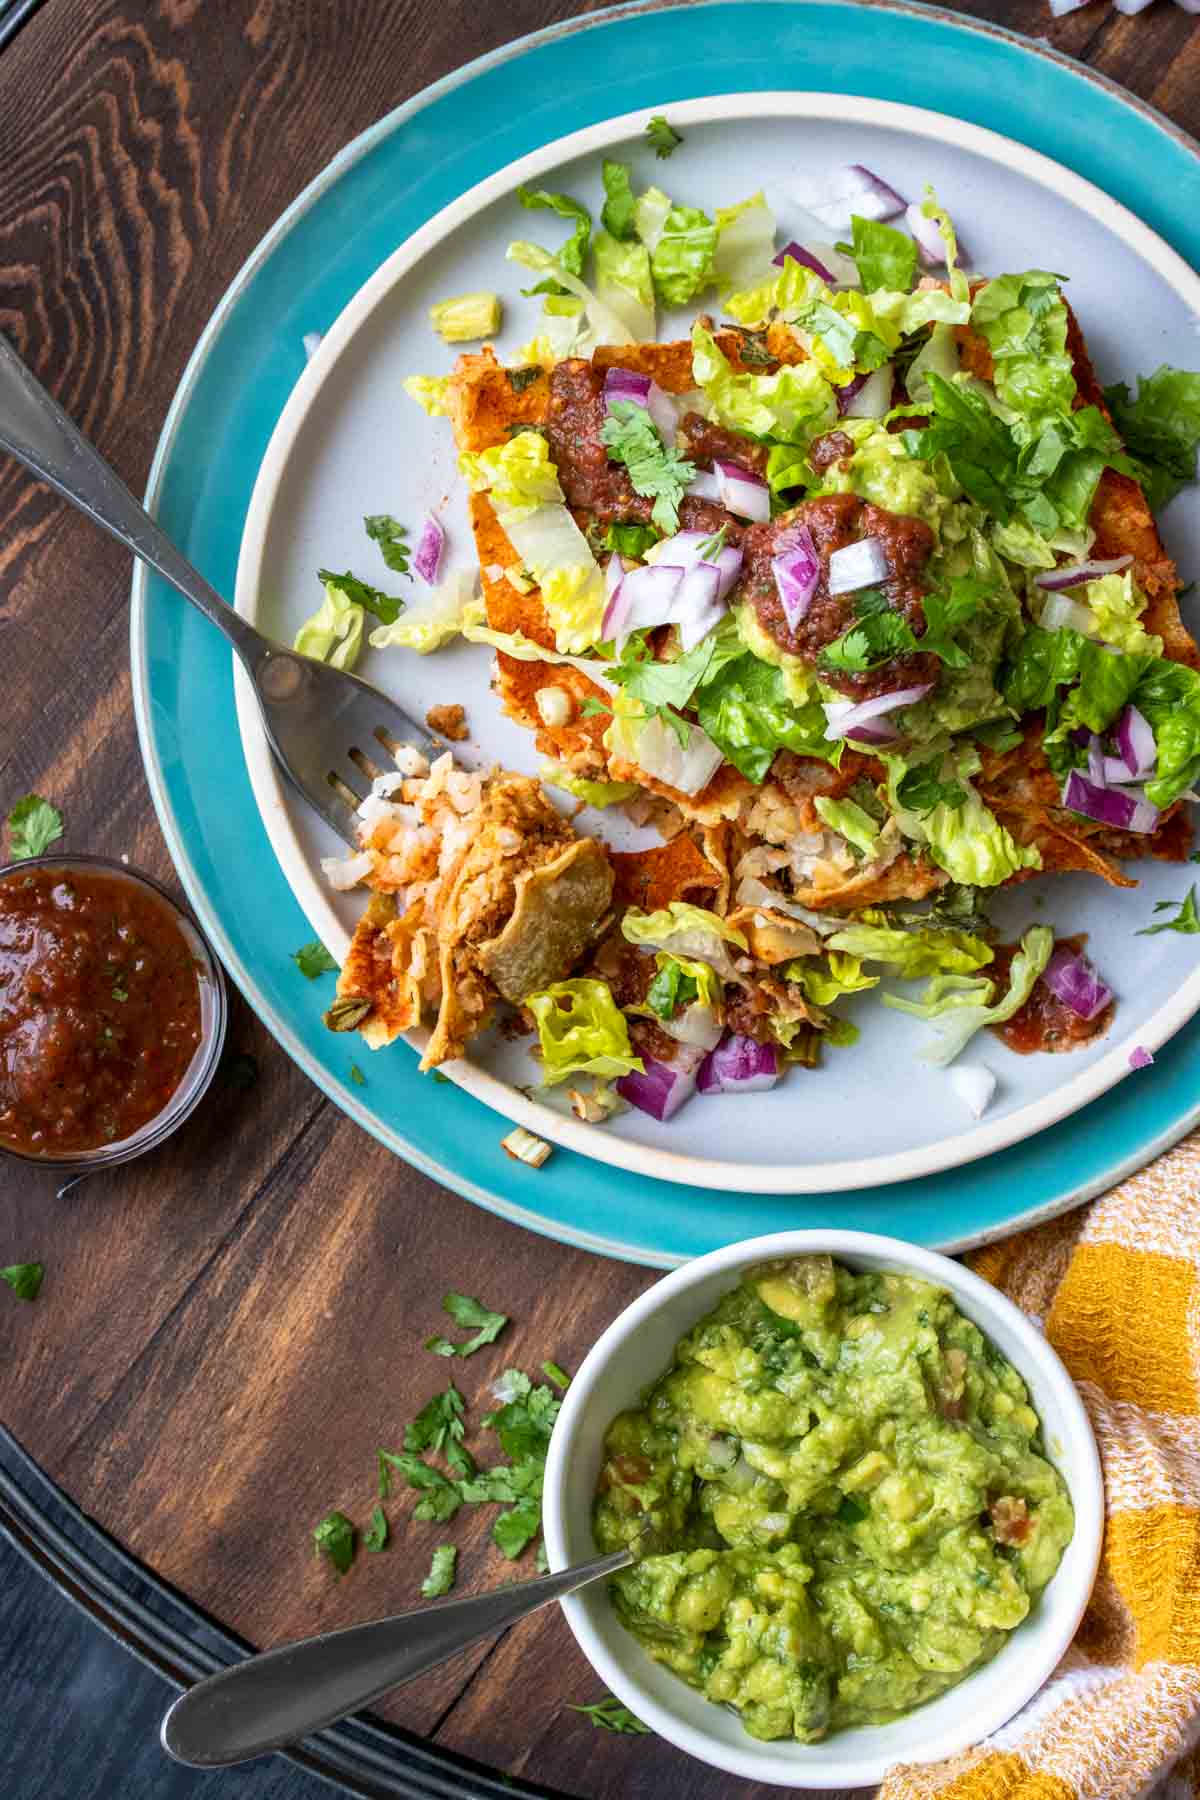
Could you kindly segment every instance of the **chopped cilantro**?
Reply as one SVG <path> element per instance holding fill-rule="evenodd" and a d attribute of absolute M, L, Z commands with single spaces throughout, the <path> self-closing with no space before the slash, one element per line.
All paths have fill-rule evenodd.
<path fill-rule="evenodd" d="M 44 1279 L 44 1265 L 40 1262 L 11 1265 L 0 1269 L 0 1279 L 7 1283 L 18 1298 L 31 1302 L 37 1299 Z"/>
<path fill-rule="evenodd" d="M 719 556 L 726 543 L 728 530 L 728 521 L 719 526 L 718 531 L 702 541 L 698 548 L 698 556 L 701 561 L 715 562 Z"/>
<path fill-rule="evenodd" d="M 441 1545 L 434 1550 L 429 1574 L 421 1584 L 421 1592 L 424 1597 L 436 1598 L 446 1595 L 454 1586 L 458 1549 L 452 1545 Z"/>
<path fill-rule="evenodd" d="M 371 1552 L 379 1552 L 385 1548 L 389 1540 L 389 1524 L 381 1506 L 376 1504 L 372 1511 L 369 1523 L 363 1537 L 364 1547 Z"/>
<path fill-rule="evenodd" d="M 379 1465 L 381 1489 L 385 1478 L 385 1464 L 388 1470 L 387 1479 L 390 1487 L 390 1471 L 394 1469 L 412 1487 L 422 1494 L 412 1516 L 419 1521 L 448 1522 L 457 1512 L 463 1501 L 457 1484 L 418 1455 L 408 1452 L 397 1453 L 380 1449 L 377 1453 Z"/>
<path fill-rule="evenodd" d="M 667 159 L 683 141 L 682 137 L 669 123 L 664 115 L 655 115 L 649 121 L 645 129 L 645 133 L 649 147 L 653 149 L 659 159 Z"/>
<path fill-rule="evenodd" d="M 868 1516 L 868 1507 L 854 1495 L 844 1495 L 837 1509 L 836 1516 L 839 1522 L 852 1525 L 862 1521 Z"/>
<path fill-rule="evenodd" d="M 292 953 L 292 959 L 306 979 L 313 980 L 323 974 L 337 971 L 338 966 L 335 960 L 319 940 L 313 940 Z"/>
<path fill-rule="evenodd" d="M 915 649 L 917 641 L 907 623 L 898 613 L 889 610 L 869 613 L 841 637 L 826 645 L 819 655 L 820 666 L 831 671 L 843 673 L 861 673 L 875 669 L 897 655 Z"/>
<path fill-rule="evenodd" d="M 351 1567 L 355 1554 L 355 1530 L 350 1520 L 342 1513 L 336 1510 L 329 1513 L 314 1530 L 313 1535 L 316 1555 L 325 1555 L 339 1575 L 345 1574 Z"/>
<path fill-rule="evenodd" d="M 594 695 L 589 695 L 584 698 L 579 708 L 580 716 L 584 718 L 611 714 L 612 710 L 611 704 L 606 700 Z"/>
<path fill-rule="evenodd" d="M 434 1396 L 405 1430 L 404 1447 L 408 1452 L 418 1452 L 428 1449 L 443 1455 L 450 1466 L 458 1475 L 471 1476 L 475 1471 L 474 1459 L 465 1447 L 464 1402 L 461 1394 L 452 1382 L 443 1393 Z"/>
<path fill-rule="evenodd" d="M 689 974 L 675 958 L 668 958 L 652 980 L 646 994 L 646 1003 L 659 1019 L 666 1020 L 673 1018 L 676 1013 L 699 997 L 699 986 L 695 978 Z"/>
<path fill-rule="evenodd" d="M 408 575 L 411 550 L 407 542 L 408 531 L 391 514 L 364 515 L 364 526 L 368 537 L 378 545 L 385 564 L 393 571 Z"/>
<path fill-rule="evenodd" d="M 534 364 L 507 369 L 506 373 L 509 384 L 514 394 L 518 394 L 537 380 L 543 372 L 540 364 Z"/>
<path fill-rule="evenodd" d="M 609 525 L 605 532 L 602 547 L 609 551 L 615 551 L 625 556 L 643 558 L 647 549 L 659 541 L 659 534 L 652 527 L 634 524 L 630 525 Z"/>
<path fill-rule="evenodd" d="M 455 1344 L 439 1334 L 426 1339 L 425 1347 L 439 1355 L 449 1357 L 465 1357 L 494 1342 L 508 1322 L 508 1316 L 488 1309 L 479 1300 L 451 1292 L 444 1297 L 442 1305 L 455 1324 L 464 1329 L 475 1329 L 475 1335 L 464 1343 Z"/>
<path fill-rule="evenodd" d="M 568 1709 L 586 1716 L 593 1726 L 613 1733 L 633 1735 L 652 1735 L 649 1728 L 613 1696 L 609 1695 L 603 1700 L 591 1705 L 577 1705 L 568 1703 Z"/>
<path fill-rule="evenodd" d="M 395 623 L 405 604 L 397 597 L 390 596 L 358 578 L 349 571 L 340 574 L 324 569 L 318 569 L 318 579 L 339 589 L 348 601 L 361 606 L 385 624 Z"/>
<path fill-rule="evenodd" d="M 356 1063 L 351 1063 L 349 1070 L 349 1078 L 357 1085 L 362 1086 L 366 1084 L 366 1079 L 361 1069 Z"/>
<path fill-rule="evenodd" d="M 673 729 L 686 749 L 691 729 L 679 713 L 708 674 L 717 653 L 716 635 L 711 634 L 687 652 L 671 661 L 661 661 L 652 656 L 640 634 L 635 634 L 626 646 L 622 661 L 607 666 L 606 673 L 611 681 L 623 687 L 626 693 L 640 702 L 647 716 L 659 716 Z"/>
<path fill-rule="evenodd" d="M 24 796 L 15 803 L 8 816 L 11 855 L 14 860 L 22 860 L 44 854 L 48 846 L 63 836 L 63 819 L 60 811 L 39 795 L 31 793 Z"/>
<path fill-rule="evenodd" d="M 1184 899 L 1178 902 L 1166 901 L 1157 903 L 1153 910 L 1155 914 L 1167 912 L 1174 906 L 1176 910 L 1174 918 L 1164 919 L 1140 931 L 1135 935 L 1155 935 L 1167 930 L 1185 934 L 1200 934 L 1200 917 L 1197 912 L 1196 888 L 1194 884 Z"/>
<path fill-rule="evenodd" d="M 674 534 L 679 528 L 678 508 L 687 487 L 696 474 L 695 467 L 675 449 L 665 446 L 645 408 L 629 401 L 614 401 L 601 430 L 601 438 L 612 458 L 626 466 L 635 492 L 641 497 L 653 497 L 652 519 L 664 535 Z"/>

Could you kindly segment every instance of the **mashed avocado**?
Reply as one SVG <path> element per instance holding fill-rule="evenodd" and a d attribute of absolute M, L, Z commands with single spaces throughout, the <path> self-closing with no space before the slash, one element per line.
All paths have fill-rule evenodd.
<path fill-rule="evenodd" d="M 1039 1423 L 1019 1374 L 939 1288 L 908 1275 L 853 1272 L 820 1255 L 755 1268 L 678 1345 L 673 1366 L 609 1430 L 594 1515 L 595 1537 L 603 1551 L 641 1542 L 647 1513 L 654 1527 L 653 1550 L 611 1582 L 618 1616 L 651 1656 L 711 1699 L 735 1707 L 751 1736 L 816 1741 L 839 1727 L 887 1722 L 943 1692 L 995 1654 L 1051 1578 L 1073 1533 L 1073 1512 L 1064 1484 L 1041 1450 Z"/>

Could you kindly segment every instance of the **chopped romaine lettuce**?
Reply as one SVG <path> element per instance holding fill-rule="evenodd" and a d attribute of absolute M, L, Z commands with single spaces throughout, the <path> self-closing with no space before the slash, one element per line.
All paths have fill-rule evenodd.
<path fill-rule="evenodd" d="M 1165 505 L 1184 485 L 1195 480 L 1197 447 L 1200 442 L 1200 375 L 1163 365 L 1151 376 L 1139 377 L 1137 399 L 1132 398 L 1127 384 L 1119 383 L 1105 390 L 1105 398 L 1121 437 L 1138 464 L 1138 475 L 1153 510 Z"/>
<path fill-rule="evenodd" d="M 672 209 L 672 200 L 660 189 L 653 185 L 639 196 L 634 206 L 634 226 L 637 236 L 652 256 L 664 231 L 667 218 Z"/>
<path fill-rule="evenodd" d="M 718 237 L 712 260 L 712 276 L 721 291 L 743 288 L 772 277 L 776 218 L 760 192 L 734 207 L 716 209 L 714 217 Z"/>
<path fill-rule="evenodd" d="M 656 335 L 656 313 L 649 254 L 639 242 L 623 242 L 603 230 L 595 237 L 595 288 L 599 300 L 624 323 L 636 342 L 653 341 Z"/>
<path fill-rule="evenodd" d="M 966 276 L 959 266 L 959 251 L 956 233 L 949 215 L 941 206 L 931 185 L 926 185 L 924 202 L 920 208 L 925 217 L 935 222 L 946 248 L 946 262 L 951 296 L 957 301 L 967 303 L 970 298 L 970 286 Z"/>
<path fill-rule="evenodd" d="M 627 1022 L 616 1005 L 607 982 L 592 978 L 577 978 L 556 983 L 525 998 L 524 1006 L 532 1013 L 538 1028 L 545 1085 L 555 1086 L 572 1074 L 593 1074 L 605 1080 L 645 1069 L 642 1061 L 631 1053 Z"/>
<path fill-rule="evenodd" d="M 869 294 L 881 288 L 906 292 L 912 288 L 917 266 L 917 246 L 912 238 L 889 224 L 852 215 L 852 254 L 858 269 L 864 291 Z"/>
<path fill-rule="evenodd" d="M 929 396 L 928 373 L 931 369 L 947 381 L 953 381 L 960 372 L 960 356 L 954 328 L 943 322 L 935 322 L 925 342 L 909 366 L 905 385 L 910 401 L 919 405 Z"/>
<path fill-rule="evenodd" d="M 633 342 L 633 336 L 615 312 L 555 257 L 538 245 L 523 241 L 517 241 L 509 245 L 506 252 L 507 258 L 535 272 L 552 275 L 560 286 L 584 302 L 591 330 L 590 341 L 582 340 L 576 347 L 576 353 L 584 354 L 598 343 L 621 344 Z"/>
<path fill-rule="evenodd" d="M 736 980 L 736 972 L 730 955 L 729 944 L 745 953 L 748 947 L 744 935 L 711 911 L 681 901 L 672 901 L 668 907 L 648 914 L 637 908 L 628 908 L 620 921 L 622 933 L 628 942 L 668 952 L 672 956 L 688 961 L 700 961 L 711 965 L 724 980 Z"/>
<path fill-rule="evenodd" d="M 906 808 L 900 796 L 900 784 L 913 766 L 901 756 L 879 753 L 888 771 L 888 803 L 905 837 L 927 847 L 934 862 L 947 871 L 953 880 L 969 887 L 995 887 L 1020 870 L 1041 868 L 1041 857 L 1036 847 L 1019 845 L 985 805 L 968 778 L 979 768 L 978 752 L 970 745 L 945 756 L 938 771 L 939 779 L 965 789 L 965 798 L 951 804 L 944 800 L 925 812 Z"/>
<path fill-rule="evenodd" d="M 832 387 L 813 361 L 783 366 L 773 375 L 736 374 L 710 331 L 698 322 L 692 332 L 694 379 L 708 399 L 715 421 L 727 427 L 761 437 L 770 436 L 787 441 L 806 441 L 837 422 L 837 410 Z"/>
<path fill-rule="evenodd" d="M 441 417 L 448 415 L 447 398 L 450 378 L 446 376 L 434 377 L 414 376 L 405 379 L 402 384 L 405 390 L 422 408 L 430 417 Z"/>
<path fill-rule="evenodd" d="M 577 278 L 582 277 L 591 231 L 591 216 L 587 208 L 570 196 L 541 189 L 532 189 L 522 185 L 517 187 L 517 196 L 522 206 L 528 209 L 547 209 L 574 222 L 571 235 L 559 248 L 557 256 L 563 268 Z M 552 281 L 534 287 L 531 292 L 557 292 L 556 284 Z"/>
<path fill-rule="evenodd" d="M 975 1033 L 983 1027 L 1006 1022 L 1026 1003 L 1053 950 L 1054 934 L 1049 926 L 1035 926 L 1026 931 L 1011 965 L 1009 990 L 1002 1000 L 993 1004 L 994 985 L 991 980 L 967 981 L 952 974 L 933 977 L 921 1001 L 915 1003 L 887 993 L 882 996 L 885 1005 L 935 1022 L 937 1041 L 921 1055 L 923 1060 L 944 1068 L 957 1057 Z"/>
<path fill-rule="evenodd" d="M 712 264 L 717 241 L 718 229 L 705 213 L 696 208 L 672 205 L 650 254 L 651 269 L 655 291 L 666 305 L 684 305 L 702 291 L 712 279 Z"/>
<path fill-rule="evenodd" d="M 790 963 L 784 971 L 786 979 L 799 985 L 807 998 L 817 1007 L 827 1007 L 846 994 L 868 990 L 878 985 L 881 976 L 865 974 L 861 957 L 845 952 L 831 950 L 820 958 L 804 959 Z"/>
<path fill-rule="evenodd" d="M 986 283 L 976 294 L 972 309 L 972 324 L 986 340 L 992 352 L 995 389 L 1002 403 L 1022 414 L 1069 413 L 1076 391 L 1073 364 L 1067 349 L 1067 311 L 1058 288 L 1059 276 L 1035 269 L 1022 274 L 1003 275 Z"/>
<path fill-rule="evenodd" d="M 824 948 L 866 961 L 881 962 L 892 967 L 905 979 L 941 974 L 961 974 L 973 972 L 993 961 L 993 951 L 983 939 L 961 930 L 941 928 L 920 928 L 909 931 L 882 924 L 851 920 L 826 939 Z"/>
<path fill-rule="evenodd" d="M 611 236 L 621 241 L 628 241 L 636 236 L 635 212 L 636 204 L 632 191 L 629 165 L 605 158 L 602 167 L 602 177 L 606 197 L 602 213 L 602 226 Z"/>
<path fill-rule="evenodd" d="M 1122 574 L 1109 574 L 1072 591 L 1071 598 L 1076 599 L 1092 613 L 1099 639 L 1124 652 L 1162 656 L 1163 646 L 1161 639 L 1144 631 L 1138 621 L 1147 604 L 1146 597 L 1134 582 L 1132 569 Z"/>
<path fill-rule="evenodd" d="M 501 303 L 496 293 L 476 292 L 450 298 L 429 308 L 429 316 L 434 328 L 446 342 L 466 342 L 493 336 L 499 331 L 501 320 Z"/>
<path fill-rule="evenodd" d="M 472 571 L 458 571 L 433 589 L 424 601 L 411 607 L 395 623 L 378 627 L 370 634 L 370 645 L 376 649 L 396 647 L 409 649 L 421 654 L 428 654 L 439 649 L 463 631 L 475 591 L 475 577 Z"/>
<path fill-rule="evenodd" d="M 744 652 L 723 664 L 698 688 L 693 699 L 702 728 L 733 765 L 754 784 L 763 782 L 779 749 L 786 748 L 803 755 L 819 756 L 836 765 L 840 760 L 844 742 L 826 740 L 824 711 L 814 698 L 798 705 L 789 698 L 786 675 L 781 669 Z"/>
<path fill-rule="evenodd" d="M 324 585 L 325 596 L 320 608 L 302 624 L 295 637 L 293 647 L 297 652 L 329 663 L 338 668 L 352 670 L 357 663 L 362 647 L 365 613 L 362 606 L 351 601 L 335 581 L 327 581 Z"/>
<path fill-rule="evenodd" d="M 822 820 L 865 857 L 873 856 L 878 843 L 880 825 L 857 803 L 849 799 L 835 800 L 818 794 L 813 803 Z"/>

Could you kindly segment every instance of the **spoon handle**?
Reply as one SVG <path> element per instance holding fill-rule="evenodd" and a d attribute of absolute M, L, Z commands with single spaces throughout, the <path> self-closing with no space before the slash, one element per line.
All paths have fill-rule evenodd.
<path fill-rule="evenodd" d="M 224 1767 L 287 1746 L 369 1704 L 386 1692 L 437 1666 L 479 1639 L 501 1631 L 539 1608 L 624 1567 L 634 1559 L 626 1549 L 572 1568 L 476 1595 L 439 1601 L 406 1613 L 331 1632 L 256 1655 L 197 1684 L 172 1703 L 160 1730 L 163 1747 L 174 1759 L 194 1767 Z"/>

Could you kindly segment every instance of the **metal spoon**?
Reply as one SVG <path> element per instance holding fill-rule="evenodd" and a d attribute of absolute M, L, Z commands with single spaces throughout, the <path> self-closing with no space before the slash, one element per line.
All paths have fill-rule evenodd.
<path fill-rule="evenodd" d="M 575 1567 L 470 1597 L 441 1600 L 406 1613 L 329 1633 L 264 1652 L 206 1679 L 180 1696 L 166 1713 L 161 1730 L 162 1747 L 178 1762 L 197 1767 L 223 1767 L 286 1747 L 368 1705 L 390 1690 L 441 1664 L 477 1640 L 502 1630 L 542 1607 L 636 1561 L 635 1550 L 627 1548 Z"/>
<path fill-rule="evenodd" d="M 240 658 L 254 688 L 271 748 L 286 778 L 346 842 L 358 847 L 354 810 L 361 796 L 353 782 L 380 772 L 372 758 L 408 743 L 426 750 L 440 748 L 429 731 L 362 679 L 276 644 L 241 618 L 191 565 L 0 335 L 0 446 L 154 568 L 224 634 Z"/>

